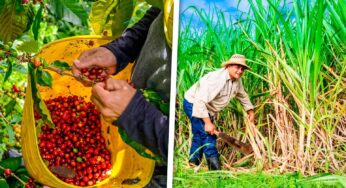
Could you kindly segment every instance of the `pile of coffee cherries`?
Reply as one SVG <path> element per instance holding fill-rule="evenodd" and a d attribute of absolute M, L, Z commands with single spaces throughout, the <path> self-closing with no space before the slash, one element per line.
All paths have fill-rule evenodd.
<path fill-rule="evenodd" d="M 44 124 L 41 128 L 41 133 L 39 137 L 39 148 L 41 156 L 48 164 L 48 168 L 52 170 L 52 167 L 64 167 L 74 172 L 74 177 L 63 177 L 60 175 L 55 173 L 56 176 L 67 183 L 79 186 L 91 186 L 101 181 L 110 175 L 111 166 L 111 153 L 106 147 L 106 142 L 101 133 L 101 128 L 100 115 L 93 104 L 90 102 L 85 102 L 82 97 L 74 96 L 59 96 L 59 97 L 45 101 L 47 107 L 50 112 L 53 121 L 55 125 L 54 129 Z M 40 116 L 35 112 L 35 119 L 39 120 Z"/>

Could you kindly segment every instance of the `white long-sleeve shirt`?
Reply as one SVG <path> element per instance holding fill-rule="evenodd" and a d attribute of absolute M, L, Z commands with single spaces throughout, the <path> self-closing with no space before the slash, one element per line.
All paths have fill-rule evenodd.
<path fill-rule="evenodd" d="M 193 104 L 192 117 L 202 118 L 209 117 L 208 112 L 212 117 L 218 112 L 228 105 L 230 100 L 235 97 L 240 101 L 246 111 L 253 109 L 254 107 L 251 102 L 247 93 L 245 91 L 241 79 L 231 80 L 227 69 L 223 68 L 214 71 L 209 73 L 204 76 L 187 91 L 184 96 L 186 100 Z"/>

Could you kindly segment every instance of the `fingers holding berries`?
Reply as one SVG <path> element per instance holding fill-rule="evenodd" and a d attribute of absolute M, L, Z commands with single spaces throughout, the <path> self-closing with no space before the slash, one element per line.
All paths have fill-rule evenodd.
<path fill-rule="evenodd" d="M 78 60 L 74 60 L 72 68 L 72 72 L 75 77 L 80 77 L 80 75 L 82 75 L 86 77 L 90 80 L 96 80 L 96 82 L 106 80 L 107 76 L 110 75 L 114 74 L 116 71 L 116 58 L 112 52 L 107 49 L 102 47 L 98 47 L 84 52 L 81 55 Z"/>

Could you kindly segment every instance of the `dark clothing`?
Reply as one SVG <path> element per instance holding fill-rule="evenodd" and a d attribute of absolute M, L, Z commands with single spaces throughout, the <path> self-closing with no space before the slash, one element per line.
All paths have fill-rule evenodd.
<path fill-rule="evenodd" d="M 168 101 L 170 97 L 171 67 L 171 48 L 167 44 L 165 38 L 163 19 L 163 13 L 161 12 L 158 16 L 153 22 L 151 27 L 150 27 L 147 39 L 142 49 L 136 64 L 134 70 L 132 77 L 132 81 L 137 87 L 144 88 L 148 88 L 158 92 L 163 100 Z"/>
<path fill-rule="evenodd" d="M 183 104 L 184 111 L 190 120 L 191 122 L 192 130 L 192 134 L 193 134 L 191 147 L 190 152 L 190 160 L 195 161 L 193 160 L 201 161 L 204 153 L 206 158 L 211 158 L 218 157 L 218 152 L 216 146 L 216 139 L 217 139 L 216 135 L 211 135 L 206 132 L 205 131 L 204 126 L 204 122 L 201 118 L 197 118 L 192 116 L 192 112 L 193 104 L 184 99 Z"/>
<path fill-rule="evenodd" d="M 142 144 L 156 154 L 160 154 L 167 161 L 168 131 L 168 118 L 165 116 L 151 104 L 147 102 L 141 93 L 138 90 L 135 95 L 123 113 L 115 123 L 119 127 L 125 131 L 129 137 L 137 142 Z"/>
<path fill-rule="evenodd" d="M 103 46 L 111 51 L 116 56 L 117 62 L 116 68 L 117 73 L 124 69 L 130 62 L 134 62 L 138 57 L 146 39 L 148 34 L 149 28 L 154 19 L 159 15 L 160 9 L 152 7 L 147 12 L 140 21 L 136 23 L 133 27 L 126 29 L 124 33 L 113 41 Z"/>
<path fill-rule="evenodd" d="M 136 61 L 131 80 L 137 88 L 148 89 L 156 91 L 165 101 L 169 101 L 170 89 L 171 63 L 171 49 L 166 43 L 163 24 L 163 13 L 157 8 L 152 7 L 146 13 L 143 18 L 132 27 L 127 29 L 122 35 L 110 43 L 103 46 L 111 51 L 116 56 L 117 62 L 117 73 L 123 69 L 131 62 Z M 167 162 L 168 149 L 169 121 L 167 117 L 147 101 L 138 90 L 137 92 L 125 110 L 114 124 L 123 129 L 130 138 L 146 147 L 156 154 L 160 156 Z M 167 164 L 164 162 L 160 164 L 156 163 L 153 177 L 147 187 L 167 187 Z"/>
<path fill-rule="evenodd" d="M 137 88 L 142 88 L 151 89 L 159 93 L 163 100 L 169 101 L 170 89 L 171 61 L 171 49 L 166 43 L 163 25 L 163 12 L 160 12 L 160 9 L 152 7 L 150 8 L 142 19 L 132 27 L 126 30 L 123 35 L 110 43 L 103 46 L 113 52 L 117 59 L 117 72 L 118 72 L 125 68 L 129 62 L 137 61 L 135 65 L 131 80 Z"/>
<path fill-rule="evenodd" d="M 163 19 L 160 9 L 152 7 L 147 12 L 141 20 L 132 27 L 125 30 L 124 34 L 113 41 L 103 46 L 111 51 L 117 57 L 117 72 L 118 72 L 125 68 L 129 62 L 132 62 L 137 59 L 132 78 L 132 81 L 137 88 L 148 88 L 159 92 L 163 96 L 169 96 L 165 99 L 169 100 L 170 76 L 170 70 L 171 58 L 160 58 L 160 56 L 153 59 L 148 59 L 144 57 L 143 51 L 156 51 L 152 47 L 151 43 L 153 39 L 160 43 L 166 43 L 164 36 L 162 21 Z M 142 144 L 156 154 L 167 160 L 168 150 L 168 140 L 169 124 L 168 117 L 163 114 L 157 109 L 145 100 L 143 96 L 139 91 L 136 94 L 116 123 L 116 125 L 124 129 L 130 138 Z M 159 72 L 163 67 L 169 67 L 169 72 L 164 74 L 159 75 L 164 78 L 153 80 L 152 77 L 155 72 Z M 169 80 L 168 85 L 164 90 L 158 90 L 155 86 L 161 86 L 164 80 Z M 171 54 L 171 49 L 164 48 Z M 141 79 L 133 80 L 133 78 L 137 78 L 140 77 Z M 162 48 L 167 47 L 161 45 Z M 146 74 L 148 71 L 150 75 Z M 141 80 L 143 84 L 138 81 Z"/>

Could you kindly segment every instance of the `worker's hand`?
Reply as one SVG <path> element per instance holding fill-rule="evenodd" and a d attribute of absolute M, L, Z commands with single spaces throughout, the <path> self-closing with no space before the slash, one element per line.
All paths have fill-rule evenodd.
<path fill-rule="evenodd" d="M 79 78 L 81 74 L 81 70 L 85 68 L 98 67 L 105 68 L 105 71 L 101 74 L 111 75 L 115 73 L 116 71 L 116 58 L 112 52 L 106 48 L 102 47 L 98 47 L 98 48 L 91 49 L 84 52 L 80 55 L 79 59 L 73 61 L 72 72 L 75 77 Z M 85 73 L 86 75 L 89 73 Z M 83 83 L 86 84 L 87 86 L 87 83 Z"/>
<path fill-rule="evenodd" d="M 210 134 L 210 135 L 214 135 L 215 133 L 215 125 L 212 123 L 205 123 L 205 127 L 204 127 L 206 132 Z"/>
<path fill-rule="evenodd" d="M 253 110 L 249 110 L 248 112 L 247 110 L 249 120 L 250 130 L 255 138 L 257 137 L 257 133 L 255 127 L 254 120 L 254 116 L 255 118 L 254 112 Z"/>
<path fill-rule="evenodd" d="M 252 124 L 254 124 L 254 117 L 255 119 L 254 111 L 252 110 L 248 110 L 250 111 L 247 111 L 249 119 L 249 122 Z"/>
<path fill-rule="evenodd" d="M 126 81 L 113 79 L 114 78 L 109 78 L 104 82 L 100 82 L 94 85 L 92 89 L 92 94 L 91 99 L 94 104 L 104 117 L 107 122 L 112 122 L 118 118 L 124 111 L 128 105 L 135 94 L 136 90 L 127 83 Z"/>

